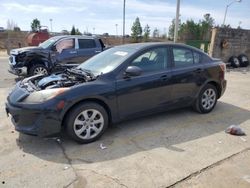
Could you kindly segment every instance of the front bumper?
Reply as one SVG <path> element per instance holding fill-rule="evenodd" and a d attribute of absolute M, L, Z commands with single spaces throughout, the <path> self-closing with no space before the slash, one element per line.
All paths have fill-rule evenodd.
<path fill-rule="evenodd" d="M 15 75 L 22 76 L 26 76 L 27 74 L 27 67 L 20 67 L 16 68 L 11 64 L 9 64 L 9 67 L 8 72 L 9 72 Z"/>
<path fill-rule="evenodd" d="M 7 115 L 11 114 L 11 119 L 13 124 L 14 124 L 16 130 L 18 131 L 26 134 L 39 136 L 44 137 L 52 135 L 60 132 L 61 130 L 61 120 L 57 117 L 59 117 L 58 113 L 56 111 L 52 111 L 36 108 L 28 108 L 24 106 L 22 107 L 17 107 L 7 102 L 6 105 L 6 111 Z"/>

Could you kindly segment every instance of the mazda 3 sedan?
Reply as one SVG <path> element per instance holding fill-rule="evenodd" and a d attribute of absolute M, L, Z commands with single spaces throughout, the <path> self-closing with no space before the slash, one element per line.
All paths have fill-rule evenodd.
<path fill-rule="evenodd" d="M 49 136 L 60 132 L 64 127 L 69 136 L 79 143 L 88 143 L 97 140 L 104 132 L 111 123 L 115 123 L 125 119 L 156 113 L 170 109 L 191 106 L 200 113 L 207 113 L 213 110 L 216 104 L 218 98 L 222 96 L 226 88 L 225 71 L 225 64 L 220 60 L 211 58 L 206 54 L 199 50 L 182 44 L 160 43 L 140 43 L 114 47 L 99 54 L 81 64 L 75 68 L 67 70 L 59 74 L 54 74 L 49 76 L 39 75 L 27 78 L 17 83 L 15 87 L 7 98 L 6 107 L 6 112 L 11 115 L 11 118 L 16 130 L 26 134 L 41 136 Z"/>

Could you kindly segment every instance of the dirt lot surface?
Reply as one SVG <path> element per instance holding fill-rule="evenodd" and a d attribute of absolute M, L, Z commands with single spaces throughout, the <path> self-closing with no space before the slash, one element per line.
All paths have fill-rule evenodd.
<path fill-rule="evenodd" d="M 74 188 L 91 187 L 140 187 L 144 188 L 161 187 L 250 187 L 250 77 L 250 73 L 248 69 L 235 70 L 227 73 L 228 86 L 225 94 L 219 101 L 213 112 L 205 115 L 198 114 L 187 108 L 159 114 L 124 122 L 108 130 L 100 140 L 87 145 L 79 145 L 69 139 L 64 134 L 60 138 L 44 139 L 20 134 L 14 130 L 10 118 L 6 117 L 4 105 L 6 97 L 13 86 L 15 77 L 7 73 L 8 61 L 6 57 L 0 56 L 0 159 L 0 187 L 70 187 Z M 246 132 L 247 136 L 234 136 L 224 133 L 225 129 L 232 124 L 239 125 Z M 107 149 L 101 149 L 100 144 L 105 145 Z"/>

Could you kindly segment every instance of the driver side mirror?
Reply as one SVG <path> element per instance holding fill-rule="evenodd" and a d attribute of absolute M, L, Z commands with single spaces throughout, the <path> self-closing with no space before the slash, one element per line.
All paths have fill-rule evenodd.
<path fill-rule="evenodd" d="M 51 49 L 53 51 L 57 51 L 56 46 L 57 45 L 53 45 Z"/>
<path fill-rule="evenodd" d="M 125 71 L 125 76 L 127 77 L 131 77 L 138 76 L 142 74 L 142 69 L 136 66 L 129 66 Z"/>

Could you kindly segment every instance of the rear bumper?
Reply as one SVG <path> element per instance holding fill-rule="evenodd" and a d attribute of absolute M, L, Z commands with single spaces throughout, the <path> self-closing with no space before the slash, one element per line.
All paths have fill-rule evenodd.
<path fill-rule="evenodd" d="M 7 115 L 11 114 L 11 120 L 14 125 L 16 130 L 22 133 L 26 134 L 39 136 L 43 137 L 52 135 L 60 132 L 61 130 L 61 120 L 58 119 L 58 115 L 56 112 L 52 111 L 36 109 L 31 109 L 23 107 L 16 107 L 7 102 L 5 107 Z"/>
<path fill-rule="evenodd" d="M 222 80 L 221 85 L 221 90 L 220 97 L 224 94 L 227 86 L 227 80 Z"/>

